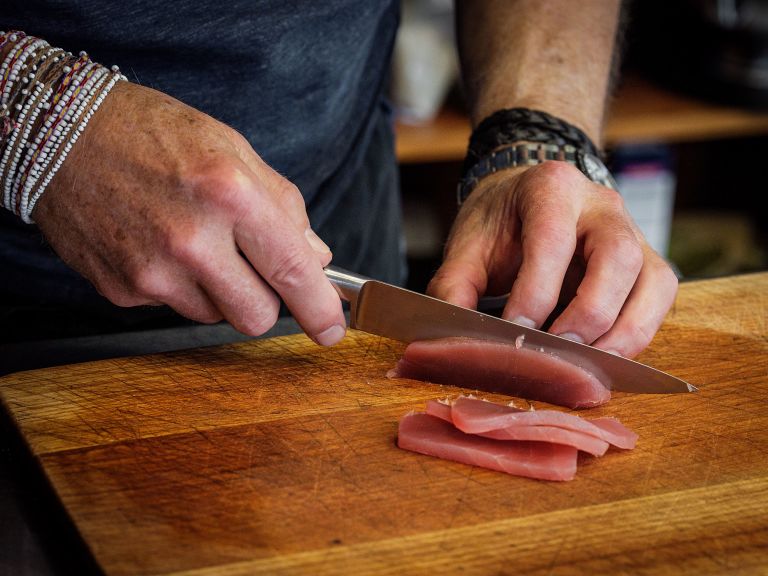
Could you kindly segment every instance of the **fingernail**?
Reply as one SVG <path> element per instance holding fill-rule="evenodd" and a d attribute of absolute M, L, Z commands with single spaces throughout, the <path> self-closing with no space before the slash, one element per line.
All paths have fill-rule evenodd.
<path fill-rule="evenodd" d="M 622 357 L 622 354 L 619 352 L 615 350 L 604 350 L 609 353 L 617 356 Z"/>
<path fill-rule="evenodd" d="M 330 249 L 311 228 L 312 227 L 307 227 L 305 231 L 305 236 L 307 240 L 313 249 L 315 251 L 321 254 L 326 254 L 331 252 Z"/>
<path fill-rule="evenodd" d="M 323 346 L 330 346 L 334 345 L 343 339 L 346 332 L 345 328 L 338 324 L 332 326 L 314 337 L 314 340 L 319 344 Z"/>
<path fill-rule="evenodd" d="M 511 321 L 517 324 L 527 327 L 532 328 L 536 328 L 536 323 L 532 320 L 526 317 L 522 316 L 518 316 L 511 320 Z"/>
<path fill-rule="evenodd" d="M 557 335 L 559 336 L 566 339 L 579 343 L 584 343 L 584 340 L 578 335 L 574 333 L 564 333 Z"/>

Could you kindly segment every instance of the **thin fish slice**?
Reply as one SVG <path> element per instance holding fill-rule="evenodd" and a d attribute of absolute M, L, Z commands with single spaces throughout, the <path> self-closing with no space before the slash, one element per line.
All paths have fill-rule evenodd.
<path fill-rule="evenodd" d="M 577 450 L 569 446 L 539 442 L 507 442 L 464 433 L 455 428 L 452 424 L 440 418 L 428 414 L 411 412 L 401 418 L 398 431 L 398 446 L 403 449 L 458 462 L 508 473 L 514 475 L 544 480 L 565 481 L 573 479 L 575 475 L 577 462 Z"/>
<path fill-rule="evenodd" d="M 609 443 L 597 437 L 578 431 L 544 425 L 518 425 L 496 430 L 491 430 L 477 435 L 499 440 L 514 441 L 532 441 L 547 442 L 569 446 L 596 456 L 603 456 L 609 447 Z M 452 423 L 451 408 L 449 404 L 436 400 L 429 400 L 426 406 L 426 413 L 435 416 Z"/>
<path fill-rule="evenodd" d="M 523 425 L 532 426 L 549 426 L 576 431 L 601 439 L 619 448 L 630 449 L 635 447 L 638 435 L 613 418 L 599 418 L 591 421 L 568 413 L 550 410 L 522 411 L 516 408 L 461 395 L 451 406 L 451 417 L 455 426 L 464 432 L 474 434 L 480 434 Z"/>

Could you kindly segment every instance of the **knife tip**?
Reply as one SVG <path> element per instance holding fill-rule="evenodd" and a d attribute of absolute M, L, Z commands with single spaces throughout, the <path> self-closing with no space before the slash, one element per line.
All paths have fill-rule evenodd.
<path fill-rule="evenodd" d="M 689 392 L 697 392 L 699 391 L 697 387 L 689 383 L 686 383 Z"/>

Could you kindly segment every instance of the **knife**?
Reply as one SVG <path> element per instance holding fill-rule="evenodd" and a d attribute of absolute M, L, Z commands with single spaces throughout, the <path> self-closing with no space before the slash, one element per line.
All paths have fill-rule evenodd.
<path fill-rule="evenodd" d="M 545 332 L 473 310 L 454 305 L 432 297 L 362 276 L 334 266 L 327 266 L 324 272 L 342 299 L 350 302 L 350 327 L 355 329 L 405 342 L 452 337 L 465 337 L 514 343 L 521 343 L 525 347 L 551 353 L 590 372 L 611 390 L 638 393 L 668 393 L 695 392 L 698 388 L 678 378 L 644 364 Z"/>

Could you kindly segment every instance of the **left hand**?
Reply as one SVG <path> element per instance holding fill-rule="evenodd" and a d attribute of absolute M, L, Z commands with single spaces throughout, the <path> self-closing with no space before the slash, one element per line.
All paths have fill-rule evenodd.
<path fill-rule="evenodd" d="M 510 293 L 502 317 L 533 327 L 541 327 L 559 304 L 565 307 L 548 328 L 550 332 L 628 357 L 634 357 L 649 344 L 674 301 L 677 290 L 677 278 L 669 266 L 649 245 L 627 211 L 620 194 L 588 180 L 575 166 L 553 161 L 536 166 L 505 170 L 484 179 L 471 194 L 460 210 L 447 242 L 443 263 L 428 287 L 431 295 L 462 306 L 475 308 L 480 296 Z"/>

